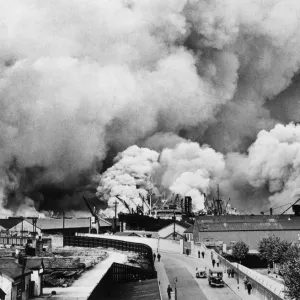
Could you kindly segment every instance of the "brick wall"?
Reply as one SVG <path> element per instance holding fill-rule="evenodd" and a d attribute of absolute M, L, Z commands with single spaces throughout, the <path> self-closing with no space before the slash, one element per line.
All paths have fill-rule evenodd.
<path fill-rule="evenodd" d="M 69 269 L 80 268 L 84 268 L 84 265 L 80 262 L 80 258 L 76 258 L 58 257 L 45 257 L 43 258 L 45 269 L 57 269 L 55 268 L 62 269 Z"/>

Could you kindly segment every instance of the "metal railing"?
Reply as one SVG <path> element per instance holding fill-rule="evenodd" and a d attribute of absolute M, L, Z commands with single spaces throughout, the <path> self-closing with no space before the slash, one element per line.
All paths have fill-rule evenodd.
<path fill-rule="evenodd" d="M 119 240 L 101 238 L 95 237 L 73 236 L 63 236 L 63 246 L 91 247 L 90 248 L 94 247 L 113 248 L 118 250 L 125 251 L 135 252 L 143 255 L 149 260 L 150 264 L 152 270 L 154 270 L 154 265 L 152 248 L 149 246 L 141 243 L 137 243 Z"/>

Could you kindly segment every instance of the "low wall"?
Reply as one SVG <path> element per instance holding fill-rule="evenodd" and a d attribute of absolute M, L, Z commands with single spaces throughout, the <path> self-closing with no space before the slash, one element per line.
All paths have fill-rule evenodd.
<path fill-rule="evenodd" d="M 263 275 L 240 264 L 230 262 L 213 250 L 212 250 L 214 257 L 219 257 L 221 267 L 223 267 L 226 273 L 229 268 L 234 269 L 235 273 L 234 275 L 236 279 L 239 278 L 239 282 L 240 288 L 244 288 L 243 279 L 246 275 L 252 286 L 252 293 L 256 295 L 259 299 L 264 300 L 280 300 L 284 299 L 284 287 L 282 284 L 274 282 L 273 280 Z M 191 252 L 192 256 L 197 257 L 198 255 L 198 251 L 202 252 L 204 249 L 205 251 L 210 250 L 202 243 L 194 243 L 192 240 L 191 245 Z"/>
<path fill-rule="evenodd" d="M 124 241 L 140 243 L 145 244 L 151 247 L 154 252 L 158 251 L 162 251 L 179 253 L 183 254 L 183 240 L 178 241 L 162 239 L 147 238 L 128 236 L 105 235 L 79 233 L 76 235 L 80 236 L 95 237 L 109 239 L 120 240 Z"/>
<path fill-rule="evenodd" d="M 62 258 L 56 257 L 44 257 L 43 260 L 45 269 L 71 269 L 84 268 L 84 264 L 80 262 L 80 258 L 74 258 L 60 257 Z"/>
<path fill-rule="evenodd" d="M 282 284 L 275 282 L 271 279 L 270 279 L 263 275 L 240 264 L 236 263 L 232 263 L 227 260 L 212 249 L 214 257 L 219 257 L 221 267 L 223 267 L 226 273 L 228 268 L 234 269 L 234 276 L 239 282 L 240 288 L 244 288 L 243 279 L 246 276 L 251 284 L 252 286 L 252 293 L 262 300 L 280 300 L 285 299 L 283 289 L 284 291 L 284 287 Z"/>

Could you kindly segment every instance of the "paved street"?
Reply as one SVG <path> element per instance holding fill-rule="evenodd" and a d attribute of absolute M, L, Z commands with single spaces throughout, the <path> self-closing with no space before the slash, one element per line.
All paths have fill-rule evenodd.
<path fill-rule="evenodd" d="M 177 286 L 178 296 L 178 300 L 193 300 L 197 299 L 202 300 L 208 300 L 212 299 L 217 300 L 235 300 L 239 299 L 226 285 L 222 288 L 215 288 L 208 286 L 208 279 L 198 279 L 195 277 L 196 267 L 205 267 L 206 265 L 202 262 L 186 256 L 180 254 L 162 253 L 162 262 L 166 271 L 169 281 L 174 291 L 175 283 L 174 285 L 174 280 L 177 276 L 178 281 Z M 162 293 L 166 294 L 166 290 L 162 290 Z"/>

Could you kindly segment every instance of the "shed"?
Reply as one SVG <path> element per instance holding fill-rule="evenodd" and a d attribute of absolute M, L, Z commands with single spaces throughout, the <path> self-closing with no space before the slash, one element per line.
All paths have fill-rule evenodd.
<path fill-rule="evenodd" d="M 20 260 L 20 263 L 32 271 L 31 280 L 33 287 L 33 295 L 36 296 L 40 296 L 42 293 L 43 284 L 43 280 L 44 266 L 43 259 L 39 258 L 25 258 L 24 260 Z"/>
<path fill-rule="evenodd" d="M 16 262 L 12 259 L 0 259 L 0 271 L 4 278 L 1 288 L 6 295 L 5 300 L 27 300 L 33 295 L 30 295 L 30 280 L 32 271 Z"/>

